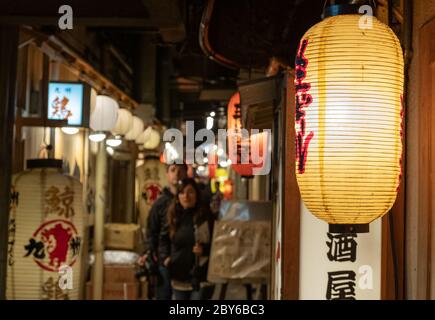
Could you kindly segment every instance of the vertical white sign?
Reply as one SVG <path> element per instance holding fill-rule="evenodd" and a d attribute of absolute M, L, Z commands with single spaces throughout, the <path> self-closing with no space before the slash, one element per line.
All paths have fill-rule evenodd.
<path fill-rule="evenodd" d="M 299 296 L 301 300 L 324 300 L 345 299 L 368 300 L 379 300 L 381 292 L 381 220 L 379 219 L 371 223 L 369 233 L 345 234 L 328 233 L 328 224 L 311 214 L 302 202 L 301 207 L 301 232 L 300 255 L 300 279 Z"/>

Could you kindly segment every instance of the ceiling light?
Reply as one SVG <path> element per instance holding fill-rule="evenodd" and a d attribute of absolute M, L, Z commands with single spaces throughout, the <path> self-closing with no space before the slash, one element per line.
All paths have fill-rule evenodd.
<path fill-rule="evenodd" d="M 89 135 L 89 139 L 94 142 L 99 142 L 103 141 L 106 137 L 106 134 L 101 132 L 94 132 L 96 133 L 92 133 Z"/>
<path fill-rule="evenodd" d="M 79 132 L 79 129 L 75 127 L 62 127 L 61 129 L 63 133 L 70 135 L 71 135 L 75 134 Z"/>

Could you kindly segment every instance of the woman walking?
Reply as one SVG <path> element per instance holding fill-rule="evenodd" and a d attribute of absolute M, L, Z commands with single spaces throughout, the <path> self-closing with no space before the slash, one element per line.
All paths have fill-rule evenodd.
<path fill-rule="evenodd" d="M 191 300 L 210 299 L 213 293 L 214 286 L 207 282 L 207 274 L 213 224 L 213 217 L 208 207 L 203 205 L 201 201 L 201 194 L 194 179 L 184 179 L 179 186 L 177 194 L 175 199 L 168 211 L 168 230 L 162 234 L 160 249 L 160 257 L 169 270 L 174 297 L 177 300 Z"/>

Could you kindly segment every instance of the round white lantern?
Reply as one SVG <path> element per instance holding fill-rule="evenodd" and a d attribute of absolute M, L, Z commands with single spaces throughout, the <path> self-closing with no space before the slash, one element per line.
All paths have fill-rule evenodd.
<path fill-rule="evenodd" d="M 150 150 L 157 148 L 160 144 L 160 133 L 152 127 L 150 125 L 144 132 L 144 148 Z"/>
<path fill-rule="evenodd" d="M 128 140 L 134 140 L 143 132 L 144 128 L 144 124 L 142 120 L 138 117 L 137 116 L 133 116 L 133 123 L 130 129 L 125 135 L 125 139 Z"/>
<path fill-rule="evenodd" d="M 90 116 L 90 128 L 95 131 L 108 131 L 112 130 L 115 126 L 117 121 L 118 115 L 119 106 L 116 100 L 110 97 L 102 95 L 98 95 L 96 98 L 96 103 L 95 107 Z"/>
<path fill-rule="evenodd" d="M 124 136 L 132 127 L 133 123 L 133 116 L 129 110 L 122 108 L 118 110 L 118 114 L 117 121 L 114 127 L 111 131 L 113 135 L 120 135 Z"/>
<path fill-rule="evenodd" d="M 82 206 L 82 184 L 76 179 L 61 173 L 62 161 L 51 159 L 28 160 L 28 170 L 13 176 L 12 183 L 9 230 L 8 266 L 7 275 L 7 299 L 30 299 L 34 300 L 79 299 L 80 288 L 82 247 L 84 240 L 84 216 Z M 67 281 L 63 290 L 59 287 L 59 280 L 62 274 L 70 275 Z"/>
<path fill-rule="evenodd" d="M 390 28 L 372 16 L 372 26 L 364 26 L 362 17 L 356 13 L 328 17 L 308 30 L 302 39 L 296 57 L 295 78 L 296 100 L 296 174 L 303 201 L 313 214 L 329 223 L 331 232 L 368 231 L 368 223 L 386 214 L 394 204 L 401 176 L 402 136 L 402 98 L 404 75 L 403 57 L 400 42 Z"/>
<path fill-rule="evenodd" d="M 146 130 L 144 131 L 138 135 L 136 139 L 135 138 L 135 143 L 140 145 L 145 144 L 143 143 L 147 140 L 145 140 L 147 136 L 146 134 Z"/>

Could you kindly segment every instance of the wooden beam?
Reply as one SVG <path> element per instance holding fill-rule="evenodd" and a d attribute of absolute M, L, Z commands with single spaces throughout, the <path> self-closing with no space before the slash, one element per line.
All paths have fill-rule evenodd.
<path fill-rule="evenodd" d="M 283 161 L 283 195 L 281 200 L 283 209 L 282 224 L 282 299 L 298 300 L 299 296 L 299 263 L 300 241 L 300 194 L 296 179 L 295 160 L 295 142 L 294 117 L 295 113 L 294 94 L 294 76 L 289 73 L 287 81 L 286 107 L 284 111 L 284 122 L 283 126 L 285 134 L 285 138 L 283 142 L 284 146 Z"/>
<path fill-rule="evenodd" d="M 160 29 L 179 28 L 179 25 L 175 24 L 173 20 L 163 19 L 136 18 L 122 17 L 118 18 L 114 17 L 73 17 L 73 22 L 74 26 L 103 27 L 134 27 Z M 45 25 L 58 26 L 60 15 L 58 16 L 0 16 L 0 23 L 8 22 L 9 24 L 18 25 L 47 26 Z"/>
<path fill-rule="evenodd" d="M 382 218 L 382 242 L 381 277 L 381 300 L 401 300 L 405 299 L 405 212 L 405 175 L 403 175 L 399 188 L 397 197 L 394 206 L 387 215 Z M 393 230 L 394 244 L 391 240 L 391 230 Z M 397 270 L 394 268 L 396 263 Z M 406 150 L 405 145 L 403 150 Z M 392 229 L 390 224 L 392 222 Z"/>
<path fill-rule="evenodd" d="M 86 82 L 93 86 L 97 91 L 112 95 L 116 99 L 117 99 L 121 106 L 124 106 L 128 108 L 134 109 L 138 106 L 138 102 L 137 102 L 125 93 L 106 77 L 97 70 L 59 39 L 54 36 L 50 36 L 46 34 L 37 31 L 29 27 L 23 27 L 22 31 L 32 35 L 42 43 L 41 50 L 46 51 L 45 53 L 51 55 L 55 54 L 54 59 L 60 60 L 72 70 L 81 80 Z"/>
<path fill-rule="evenodd" d="M 15 95 L 17 66 L 18 34 L 18 27 L 14 26 L 6 26 L 0 24 L 0 119 L 0 143 L 1 147 L 0 158 L 0 300 L 6 299 L 6 285 L 8 253 L 9 221 L 10 195 L 11 181 L 13 132 L 15 105 Z"/>
<path fill-rule="evenodd" d="M 432 19 L 421 28 L 419 32 L 419 90 L 418 119 L 419 123 L 418 142 L 418 211 L 417 267 L 417 299 L 430 299 L 434 297 L 431 293 L 433 279 L 431 274 L 432 262 L 432 217 L 435 213 L 435 199 L 433 199 L 433 179 L 431 174 L 435 169 L 435 143 L 433 139 L 435 132 L 433 128 L 435 124 L 434 99 L 433 85 L 435 72 L 434 68 L 435 60 L 435 24 L 435 19 Z"/>

